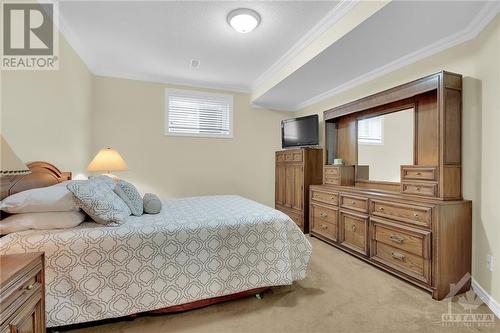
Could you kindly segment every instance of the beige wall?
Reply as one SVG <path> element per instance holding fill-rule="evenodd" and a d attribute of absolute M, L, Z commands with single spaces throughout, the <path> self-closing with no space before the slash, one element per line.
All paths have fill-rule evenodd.
<path fill-rule="evenodd" d="M 319 113 L 330 108 L 443 69 L 464 74 L 463 155 L 464 197 L 474 201 L 473 250 L 473 276 L 496 300 L 500 301 L 500 212 L 498 208 L 500 180 L 497 174 L 500 163 L 500 144 L 497 133 L 500 122 L 500 76 L 498 68 L 500 37 L 500 18 L 496 18 L 475 40 L 458 46 L 371 81 L 293 114 L 284 114 L 250 107 L 249 94 L 235 94 L 235 139 L 216 139 L 169 137 L 163 135 L 163 93 L 166 85 L 146 82 L 98 77 L 93 77 L 61 35 L 60 42 L 60 70 L 51 72 L 39 71 L 1 72 L 1 132 L 23 160 L 51 160 L 62 169 L 81 173 L 100 147 L 113 146 L 120 151 L 132 169 L 119 175 L 136 183 L 141 191 L 150 191 L 168 197 L 194 195 L 236 193 L 272 206 L 274 199 L 274 151 L 280 147 L 279 121 L 284 118 L 314 113 Z M 495 269 L 493 273 L 486 270 L 486 257 L 488 253 L 494 255 Z"/>
<path fill-rule="evenodd" d="M 290 114 L 251 108 L 249 94 L 234 94 L 234 139 L 210 138 L 164 136 L 164 92 L 166 87 L 183 88 L 154 83 L 104 77 L 96 77 L 94 83 L 94 112 L 92 120 L 92 144 L 94 152 L 105 146 L 112 146 L 120 152 L 131 170 L 118 175 L 123 178 L 129 180 L 138 186 L 141 191 L 149 191 L 165 197 L 174 197 L 219 194 L 238 194 L 274 207 L 274 151 L 280 148 L 280 120 Z"/>
<path fill-rule="evenodd" d="M 500 301 L 500 211 L 499 207 L 500 199 L 500 178 L 498 174 L 500 162 L 500 141 L 498 137 L 500 122 L 500 72 L 499 68 L 500 50 L 500 17 L 496 17 L 476 39 L 452 48 L 337 95 L 299 111 L 299 115 L 318 113 L 322 120 L 322 112 L 328 109 L 444 69 L 463 74 L 463 196 L 473 201 L 473 276 L 479 283 L 496 301 Z M 489 272 L 486 268 L 486 254 L 494 255 L 494 272 Z"/>
<path fill-rule="evenodd" d="M 92 75 L 79 57 L 69 45 L 61 34 L 59 40 L 59 52 L 60 66 L 59 70 L 49 71 L 1 71 L 1 108 L 0 112 L 1 126 L 1 132 L 17 154 L 24 162 L 39 160 L 50 161 L 65 171 L 72 171 L 76 174 L 83 172 L 90 156 L 90 135 L 91 95 Z"/>
<path fill-rule="evenodd" d="M 413 152 L 414 142 L 414 114 L 413 109 L 409 109 L 398 112 L 395 112 L 381 116 L 383 119 L 383 127 L 382 144 L 372 144 L 358 143 L 358 165 L 369 165 L 369 179 L 376 181 L 400 182 L 400 165 L 409 165 L 413 164 L 414 158 Z"/>

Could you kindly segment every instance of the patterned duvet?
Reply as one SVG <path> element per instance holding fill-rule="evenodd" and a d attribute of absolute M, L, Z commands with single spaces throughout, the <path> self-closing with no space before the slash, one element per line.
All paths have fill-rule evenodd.
<path fill-rule="evenodd" d="M 0 239 L 0 254 L 41 251 L 46 253 L 46 299 L 47 327 L 53 327 L 122 316 L 234 293 L 260 287 L 286 285 L 304 278 L 311 253 L 311 245 L 291 219 L 279 211 L 238 196 L 209 196 L 166 200 L 160 214 L 132 217 L 124 224 L 118 227 L 105 227 L 88 221 L 73 229 L 40 231 L 28 231 L 11 234 Z"/>

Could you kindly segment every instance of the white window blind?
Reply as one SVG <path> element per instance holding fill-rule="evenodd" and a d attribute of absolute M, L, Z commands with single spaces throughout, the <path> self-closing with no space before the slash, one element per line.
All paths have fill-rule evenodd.
<path fill-rule="evenodd" d="M 358 120 L 358 142 L 362 144 L 383 144 L 383 117 L 373 117 L 373 118 Z"/>
<path fill-rule="evenodd" d="M 206 93 L 186 90 L 166 89 L 165 97 L 165 135 L 193 136 L 216 137 L 231 138 L 233 135 L 233 95 Z"/>

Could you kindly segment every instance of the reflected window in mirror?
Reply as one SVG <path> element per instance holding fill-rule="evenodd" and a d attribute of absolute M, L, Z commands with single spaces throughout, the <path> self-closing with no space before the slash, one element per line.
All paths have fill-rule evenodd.
<path fill-rule="evenodd" d="M 403 110 L 365 119 L 361 119 L 357 121 L 358 136 L 357 141 L 358 145 L 358 164 L 363 172 L 358 174 L 360 180 L 395 182 L 400 182 L 400 165 L 412 165 L 414 162 L 414 110 L 411 108 Z"/>

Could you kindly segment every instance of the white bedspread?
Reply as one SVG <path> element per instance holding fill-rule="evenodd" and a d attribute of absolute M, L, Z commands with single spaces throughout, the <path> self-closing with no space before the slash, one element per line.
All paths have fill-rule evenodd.
<path fill-rule="evenodd" d="M 11 234 L 0 239 L 0 254 L 41 251 L 46 253 L 46 300 L 47 326 L 51 327 L 78 323 L 122 316 L 234 293 L 255 288 L 290 284 L 295 280 L 304 278 L 311 251 L 311 245 L 291 219 L 279 211 L 238 196 L 211 196 L 176 199 L 164 201 L 161 214 L 132 217 L 124 225 L 117 227 L 107 227 L 92 223 L 84 223 L 75 228 L 63 230 L 28 231 Z"/>

